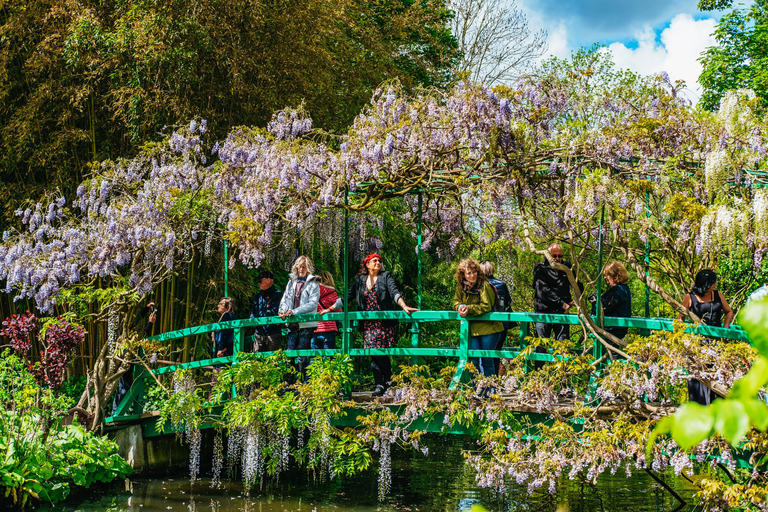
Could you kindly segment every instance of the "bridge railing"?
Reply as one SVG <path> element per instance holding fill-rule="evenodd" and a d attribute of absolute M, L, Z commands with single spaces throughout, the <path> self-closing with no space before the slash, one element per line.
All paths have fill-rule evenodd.
<path fill-rule="evenodd" d="M 246 329 L 251 327 L 323 320 L 329 321 L 338 320 L 348 325 L 341 328 L 340 346 L 336 349 L 317 349 L 284 351 L 288 357 L 345 354 L 355 357 L 378 355 L 410 356 L 415 364 L 423 357 L 449 357 L 458 359 L 456 372 L 453 378 L 454 386 L 461 380 L 470 357 L 514 358 L 519 356 L 531 331 L 530 324 L 538 322 L 579 325 L 578 315 L 517 312 L 497 312 L 471 317 L 461 318 L 456 311 L 417 311 L 410 315 L 400 311 L 336 313 L 323 315 L 313 314 L 293 316 L 286 320 L 276 317 L 245 319 L 209 324 L 187 328 L 152 336 L 148 340 L 164 342 L 229 329 L 234 329 L 234 348 L 232 356 L 212 358 L 167 366 L 151 370 L 154 375 L 171 373 L 184 368 L 197 368 L 214 365 L 236 363 L 238 352 L 243 352 L 246 345 Z M 353 322 L 370 319 L 393 320 L 411 324 L 411 348 L 368 349 L 352 347 Z M 520 328 L 518 344 L 499 350 L 470 350 L 470 322 L 483 320 L 519 322 Z M 138 365 L 134 370 L 134 382 L 128 393 L 105 422 L 138 420 L 141 416 L 144 381 L 148 376 L 144 367 Z M 454 321 L 459 322 L 458 345 L 453 347 L 419 347 L 420 323 Z M 633 327 L 650 331 L 657 330 L 673 331 L 673 320 L 666 318 L 627 318 L 605 317 L 602 324 L 606 327 Z M 699 335 L 749 342 L 747 335 L 740 327 L 723 328 L 689 324 L 686 330 Z M 526 356 L 529 360 L 550 361 L 554 358 L 550 353 L 531 353 Z M 593 355 L 598 359 L 602 354 L 602 345 L 595 341 L 593 345 Z M 258 357 L 270 356 L 272 352 L 258 352 Z M 134 412 L 127 414 L 133 406 Z"/>

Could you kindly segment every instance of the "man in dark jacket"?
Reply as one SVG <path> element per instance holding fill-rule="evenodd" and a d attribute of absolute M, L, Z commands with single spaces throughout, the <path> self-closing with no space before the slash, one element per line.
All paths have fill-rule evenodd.
<path fill-rule="evenodd" d="M 274 316 L 278 316 L 278 310 L 284 292 L 274 287 L 274 275 L 268 270 L 262 270 L 259 275 L 259 280 L 258 284 L 260 289 L 259 293 L 251 300 L 251 307 L 250 318 L 260 318 Z M 255 328 L 253 351 L 271 352 L 280 349 L 282 342 L 282 324 L 272 324 L 270 325 L 260 325 Z"/>
<path fill-rule="evenodd" d="M 547 260 L 537 263 L 534 269 L 533 284 L 535 290 L 534 309 L 535 313 L 566 314 L 574 304 L 571 294 L 570 285 L 565 272 L 552 268 Z M 536 336 L 543 338 L 553 337 L 558 340 L 570 339 L 570 324 L 556 324 L 535 322 Z M 558 244 L 549 245 L 549 251 L 552 257 L 556 262 L 564 264 L 570 268 L 570 265 L 562 262 L 563 254 L 562 247 Z"/>

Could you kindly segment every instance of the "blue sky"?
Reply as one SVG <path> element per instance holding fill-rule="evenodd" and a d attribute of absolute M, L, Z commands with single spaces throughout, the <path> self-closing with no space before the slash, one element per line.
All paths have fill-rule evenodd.
<path fill-rule="evenodd" d="M 691 90 L 690 97 L 695 101 L 698 97 L 698 85 L 696 81 L 701 68 L 697 60 L 702 50 L 715 43 L 711 34 L 721 13 L 698 11 L 696 0 L 648 0 L 636 1 L 586 0 L 518 0 L 518 5 L 528 17 L 530 28 L 536 30 L 544 28 L 548 33 L 549 53 L 561 57 L 567 57 L 573 50 L 596 43 L 604 44 L 609 47 L 617 64 L 646 75 L 667 70 L 673 80 L 684 79 Z"/>

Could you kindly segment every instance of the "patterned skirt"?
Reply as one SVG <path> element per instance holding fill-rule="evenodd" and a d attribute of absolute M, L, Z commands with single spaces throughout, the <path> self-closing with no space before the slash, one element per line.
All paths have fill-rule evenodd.
<path fill-rule="evenodd" d="M 362 331 L 364 339 L 364 348 L 368 349 L 373 348 L 392 348 L 396 342 L 398 328 L 397 324 L 385 324 L 380 320 L 367 320 L 362 322 Z"/>

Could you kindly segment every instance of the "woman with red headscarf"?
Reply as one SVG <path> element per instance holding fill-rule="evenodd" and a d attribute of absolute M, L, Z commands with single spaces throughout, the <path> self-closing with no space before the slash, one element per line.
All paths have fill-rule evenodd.
<path fill-rule="evenodd" d="M 348 304 L 355 300 L 359 311 L 379 311 L 396 310 L 396 305 L 408 314 L 419 309 L 407 306 L 399 291 L 391 274 L 383 269 L 381 256 L 374 253 L 369 255 L 364 259 L 360 273 L 356 276 L 347 296 Z M 364 341 L 364 348 L 392 348 L 396 342 L 398 326 L 398 320 L 365 320 L 360 322 Z M 372 356 L 371 367 L 374 373 L 375 385 L 373 396 L 382 396 L 388 386 L 392 373 L 391 362 L 389 356 Z"/>

